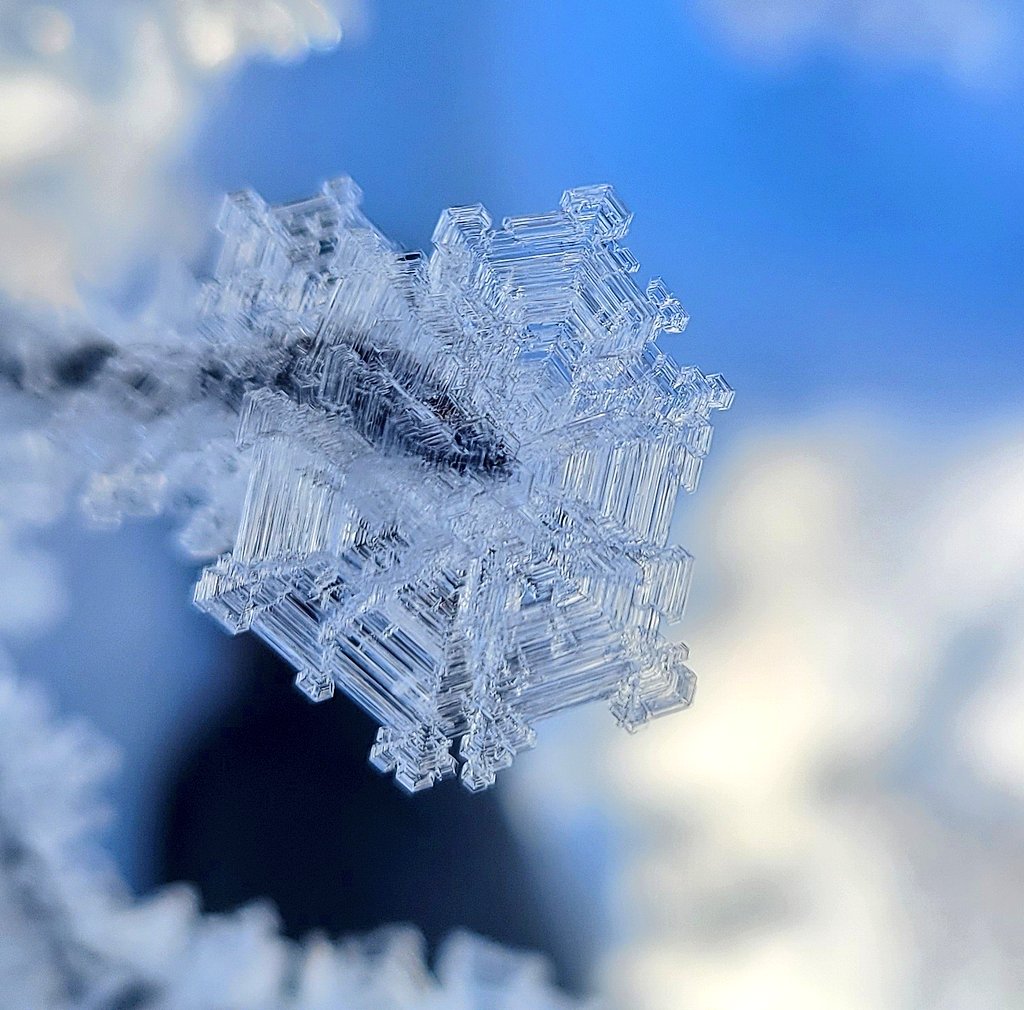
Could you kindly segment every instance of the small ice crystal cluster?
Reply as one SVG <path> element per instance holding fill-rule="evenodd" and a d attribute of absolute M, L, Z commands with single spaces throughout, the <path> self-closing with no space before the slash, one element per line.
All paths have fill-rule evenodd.
<path fill-rule="evenodd" d="M 234 550 L 203 571 L 195 601 L 233 633 L 252 629 L 296 667 L 298 686 L 316 701 L 342 690 L 381 724 L 370 761 L 413 792 L 457 771 L 470 790 L 484 789 L 533 740 L 536 720 L 571 706 L 603 697 L 626 729 L 690 703 L 694 682 L 684 645 L 667 642 L 663 631 L 682 616 L 691 574 L 691 555 L 667 542 L 678 491 L 694 489 L 711 438 L 710 411 L 727 407 L 733 394 L 722 378 L 675 364 L 656 344 L 661 331 L 680 332 L 688 317 L 660 280 L 637 287 L 637 262 L 622 244 L 631 217 L 608 185 L 569 190 L 554 213 L 506 219 L 497 229 L 481 205 L 444 211 L 435 231 L 431 255 L 403 252 L 381 235 L 359 210 L 359 190 L 342 178 L 308 201 L 270 208 L 250 191 L 228 199 L 222 220 L 223 248 L 203 309 L 207 327 L 223 341 L 282 348 L 273 381 L 245 393 L 240 412 L 239 443 L 252 452 L 248 489 Z"/>

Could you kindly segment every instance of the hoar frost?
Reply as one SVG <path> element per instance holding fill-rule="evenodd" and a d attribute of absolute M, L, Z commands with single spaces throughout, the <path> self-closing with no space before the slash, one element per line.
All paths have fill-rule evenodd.
<path fill-rule="evenodd" d="M 151 313 L 130 323 L 67 330 L 59 340 L 40 341 L 31 321 L 14 320 L 0 341 L 0 376 L 54 408 L 49 424 L 90 515 L 99 522 L 171 510 L 185 517 L 182 542 L 195 557 L 219 557 L 199 578 L 195 602 L 232 632 L 253 630 L 297 669 L 297 685 L 315 701 L 342 690 L 381 725 L 370 760 L 412 792 L 458 771 L 469 789 L 484 789 L 534 739 L 536 722 L 567 707 L 602 698 L 627 730 L 690 703 L 694 684 L 685 646 L 665 634 L 682 618 L 693 563 L 688 552 L 667 542 L 678 493 L 694 489 L 711 437 L 711 413 L 729 406 L 733 393 L 721 377 L 676 364 L 657 344 L 661 333 L 681 331 L 688 317 L 660 280 L 637 286 L 637 262 L 622 243 L 631 217 L 608 185 L 569 190 L 556 211 L 493 224 L 482 206 L 451 208 L 440 217 L 430 255 L 402 251 L 366 220 L 352 180 L 339 178 L 310 200 L 272 208 L 250 191 L 228 198 L 220 222 L 223 239 L 213 276 L 197 290 L 187 278 L 167 286 Z"/>

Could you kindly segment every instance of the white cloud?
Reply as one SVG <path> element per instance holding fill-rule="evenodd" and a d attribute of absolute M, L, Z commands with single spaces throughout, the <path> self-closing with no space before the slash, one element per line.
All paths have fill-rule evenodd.
<path fill-rule="evenodd" d="M 535 836 L 573 838 L 573 822 L 602 809 L 619 841 L 610 870 L 590 888 L 610 892 L 611 952 L 600 967 L 603 984 L 618 1006 L 641 1010 L 714 1007 L 718 1010 L 900 1010 L 918 1006 L 984 1009 L 1018 1005 L 1024 996 L 1024 921 L 1019 912 L 1024 865 L 1024 751 L 1020 745 L 1024 678 L 1024 439 L 1019 432 L 991 432 L 950 453 L 948 442 L 887 439 L 862 424 L 824 423 L 752 437 L 694 502 L 699 530 L 686 536 L 699 556 L 695 598 L 717 591 L 714 604 L 684 629 L 700 679 L 693 710 L 655 723 L 634 738 L 618 732 L 605 712 L 566 721 L 512 772 L 510 802 Z M 560 762 L 574 748 L 588 760 Z"/>
<path fill-rule="evenodd" d="M 336 42 L 344 27 L 358 27 L 358 0 L 128 0 L 115 6 L 73 2 L 48 5 L 0 0 L 0 233 L 0 288 L 15 296 L 65 303 L 74 302 L 77 280 L 106 281 L 129 263 L 145 237 L 151 250 L 157 237 L 170 248 L 180 249 L 204 228 L 180 166 L 198 116 L 214 85 L 245 60 L 259 53 L 284 60 Z"/>
<path fill-rule="evenodd" d="M 787 61 L 808 50 L 835 46 L 872 61 L 930 64 L 961 83 L 973 86 L 992 84 L 1014 70 L 1022 27 L 1007 5 L 985 0 L 775 0 L 769 4 L 753 0 L 695 0 L 701 13 L 745 55 L 769 62 Z"/>

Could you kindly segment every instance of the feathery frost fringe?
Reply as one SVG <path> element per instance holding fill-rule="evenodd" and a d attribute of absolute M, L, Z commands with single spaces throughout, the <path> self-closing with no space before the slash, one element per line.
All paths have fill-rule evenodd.
<path fill-rule="evenodd" d="M 281 937 L 273 909 L 258 903 L 227 915 L 203 915 L 191 888 L 179 885 L 135 901 L 104 859 L 93 833 L 106 817 L 100 788 L 116 762 L 113 748 L 82 726 L 54 721 L 39 691 L 19 683 L 5 666 L 0 666 L 0 990 L 3 1006 L 25 1010 L 488 1010 L 579 1010 L 583 1006 L 550 988 L 543 958 L 511 951 L 467 933 L 453 934 L 442 947 L 433 972 L 427 967 L 423 937 L 412 927 L 393 927 L 335 943 L 316 935 L 300 945 Z"/>

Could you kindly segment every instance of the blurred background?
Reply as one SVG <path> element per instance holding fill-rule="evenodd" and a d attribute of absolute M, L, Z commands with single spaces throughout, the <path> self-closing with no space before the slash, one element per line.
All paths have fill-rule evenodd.
<path fill-rule="evenodd" d="M 340 173 L 360 182 L 370 218 L 409 248 L 425 246 L 442 207 L 483 201 L 494 217 L 547 210 L 570 185 L 611 181 L 636 215 L 629 242 L 645 273 L 663 275 L 694 320 L 668 347 L 676 357 L 725 374 L 739 396 L 720 424 L 700 490 L 678 513 L 677 536 L 698 559 L 689 615 L 681 630 L 700 680 L 694 708 L 627 736 L 599 705 L 540 726 L 539 742 L 489 795 L 471 796 L 451 782 L 410 800 L 365 765 L 373 727 L 345 698 L 314 708 L 290 687 L 290 673 L 254 641 L 229 640 L 189 606 L 193 569 L 174 552 L 170 523 L 134 523 L 115 533 L 90 531 L 72 517 L 4 549 L 0 626 L 22 672 L 118 742 L 124 755 L 108 846 L 135 889 L 192 879 L 212 909 L 269 894 L 291 932 L 365 930 L 385 921 L 412 920 L 433 940 L 460 924 L 549 955 L 563 984 L 629 1010 L 880 1010 L 1024 1007 L 1024 174 L 1024 7 L 996 0 L 647 0 L 627 5 L 344 0 L 131 0 L 43 5 L 0 1 L 0 286 L 9 296 L 60 305 L 139 302 L 163 260 L 201 261 L 220 193 L 251 185 L 271 202 L 299 198 Z"/>

